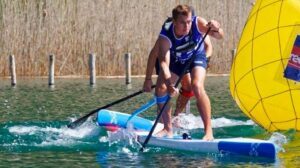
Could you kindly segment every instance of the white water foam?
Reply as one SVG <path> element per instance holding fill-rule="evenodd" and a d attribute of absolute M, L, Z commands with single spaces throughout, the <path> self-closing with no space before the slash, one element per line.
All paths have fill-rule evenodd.
<path fill-rule="evenodd" d="M 277 132 L 274 132 L 270 138 L 269 141 L 274 142 L 272 143 L 276 144 L 276 148 L 277 152 L 285 152 L 284 148 L 283 147 L 284 144 L 288 143 L 287 137 L 284 135 Z"/>
<path fill-rule="evenodd" d="M 173 118 L 172 121 L 174 127 L 185 129 L 194 129 L 203 128 L 203 124 L 202 120 L 200 116 L 195 116 L 192 114 L 184 114 L 182 113 L 178 115 L 179 116 Z M 242 121 L 238 120 L 228 119 L 224 117 L 222 117 L 220 118 L 212 119 L 212 127 L 214 128 L 225 127 L 243 125 L 254 125 L 254 123 L 252 120 Z"/>
<path fill-rule="evenodd" d="M 99 138 L 99 142 L 105 143 L 110 141 L 109 140 L 107 136 L 103 136 Z"/>
<path fill-rule="evenodd" d="M 63 146 L 78 145 L 83 143 L 85 144 L 90 142 L 83 140 L 87 138 L 98 137 L 100 133 L 100 130 L 98 126 L 93 122 L 86 122 L 81 126 L 75 129 L 70 129 L 65 126 L 59 128 L 48 126 L 44 127 L 40 126 L 32 125 L 29 126 L 19 125 L 8 127 L 8 131 L 12 134 L 17 135 L 21 138 L 23 137 L 21 136 L 32 136 L 26 138 L 27 140 L 27 138 L 31 139 L 31 137 L 35 139 L 36 141 L 26 145 L 40 146 L 38 147 L 45 146 Z"/>
<path fill-rule="evenodd" d="M 94 131 L 98 129 L 95 126 L 91 127 L 90 126 L 80 127 L 77 129 L 70 129 L 66 127 L 56 128 L 52 127 L 48 127 L 30 126 L 13 126 L 9 128 L 9 132 L 14 134 L 23 135 L 35 135 L 40 133 L 44 133 L 48 135 L 51 134 L 56 134 L 62 137 L 68 137 L 80 139 L 90 136 L 94 136 L 99 131 Z"/>
<path fill-rule="evenodd" d="M 111 132 L 109 131 L 107 132 L 110 145 L 114 144 L 115 143 L 121 141 L 126 143 L 124 144 L 133 145 L 136 139 L 136 135 L 135 134 L 132 130 L 124 129 L 119 129 L 119 130 L 115 132 Z"/>
<path fill-rule="evenodd" d="M 131 150 L 129 149 L 138 149 L 142 146 L 141 145 L 137 140 L 137 136 L 133 130 L 129 128 L 125 129 L 121 128 L 114 132 L 108 131 L 107 132 L 107 139 L 102 137 L 98 140 L 101 142 L 108 140 L 109 144 L 109 146 L 111 146 L 115 144 L 121 145 L 122 147 L 122 149 L 118 152 L 127 153 L 127 154 L 131 153 Z"/>

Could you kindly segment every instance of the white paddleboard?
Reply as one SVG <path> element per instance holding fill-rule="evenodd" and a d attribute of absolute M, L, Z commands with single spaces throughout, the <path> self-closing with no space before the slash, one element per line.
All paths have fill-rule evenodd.
<path fill-rule="evenodd" d="M 249 138 L 227 138 L 215 139 L 212 141 L 207 141 L 199 139 L 185 139 L 181 136 L 175 136 L 171 138 L 163 137 L 158 137 L 152 136 L 148 143 L 150 146 L 154 146 L 173 149 L 180 150 L 197 152 L 208 153 L 225 153 L 256 157 L 263 157 L 272 159 L 276 159 L 276 151 L 275 144 L 269 141 Z M 97 121 L 99 126 L 114 126 L 123 128 L 127 128 L 127 121 L 130 116 L 129 114 L 106 110 L 102 110 L 98 112 L 98 116 Z M 137 135 L 139 143 L 143 143 L 147 136 L 153 125 L 153 122 L 144 118 L 138 117 L 133 117 L 130 121 L 130 125 Z M 154 132 L 153 135 L 164 127 L 162 124 L 158 123 Z"/>

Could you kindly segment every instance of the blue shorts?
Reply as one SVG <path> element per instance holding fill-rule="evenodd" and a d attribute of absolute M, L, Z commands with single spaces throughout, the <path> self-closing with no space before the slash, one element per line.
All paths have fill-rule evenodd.
<path fill-rule="evenodd" d="M 175 60 L 177 59 L 172 56 L 171 55 L 170 64 L 170 71 L 174 73 L 179 76 L 181 75 L 185 67 L 189 61 L 189 60 L 184 61 L 186 62 L 177 61 Z M 191 64 L 190 66 L 185 73 L 190 73 L 194 67 L 199 66 L 203 67 L 205 70 L 207 67 L 207 59 L 205 54 L 200 54 L 196 55 L 194 60 Z"/>

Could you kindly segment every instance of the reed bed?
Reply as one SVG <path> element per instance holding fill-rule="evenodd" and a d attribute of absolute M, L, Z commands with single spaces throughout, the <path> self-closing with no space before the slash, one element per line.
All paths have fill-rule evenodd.
<path fill-rule="evenodd" d="M 29 0 L 0 0 L 0 76 L 9 76 L 8 61 L 8 56 L 11 54 L 15 55 L 16 61 L 16 71 L 18 76 L 46 76 L 48 73 L 48 57 L 52 52 L 55 56 L 55 75 L 63 76 L 66 75 L 88 75 L 88 53 L 96 53 L 96 69 L 97 75 L 105 76 L 108 75 L 124 75 L 125 71 L 124 54 L 128 52 L 132 53 L 132 75 L 140 75 L 144 74 L 148 55 L 156 39 L 162 24 L 167 17 L 171 15 L 172 8 L 179 4 L 188 4 L 193 6 L 197 14 L 204 17 L 208 20 L 213 19 L 220 21 L 226 34 L 225 40 L 221 41 L 213 40 L 214 51 L 212 61 L 211 73 L 229 73 L 231 64 L 231 50 L 235 48 L 237 44 L 244 25 L 254 0 L 156 0 L 152 1 L 146 0 Z"/>

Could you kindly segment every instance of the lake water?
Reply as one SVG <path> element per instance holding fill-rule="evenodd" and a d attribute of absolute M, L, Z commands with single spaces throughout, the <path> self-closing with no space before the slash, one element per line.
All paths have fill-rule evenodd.
<path fill-rule="evenodd" d="M 248 119 L 236 106 L 230 95 L 228 85 L 228 77 L 208 77 L 206 81 L 207 91 L 210 97 L 212 105 L 214 133 L 215 138 L 244 137 L 281 141 L 287 140 L 286 144 L 279 148 L 278 159 L 270 160 L 220 154 L 184 152 L 160 148 L 148 147 L 146 152 L 140 153 L 138 144 L 132 143 L 118 139 L 96 125 L 93 119 L 86 122 L 83 126 L 73 130 L 66 127 L 68 123 L 102 106 L 140 90 L 142 85 L 142 79 L 134 78 L 131 87 L 125 86 L 125 79 L 97 79 L 97 86 L 89 87 L 88 79 L 56 79 L 55 88 L 48 88 L 47 79 L 19 79 L 17 87 L 11 88 L 9 79 L 0 79 L 0 167 L 294 167 L 300 164 L 300 147 L 299 134 L 293 130 L 277 133 L 268 133 Z M 130 113 L 150 99 L 153 95 L 144 93 L 109 109 L 113 110 Z M 191 100 L 191 107 L 192 114 L 183 116 L 189 121 L 189 131 L 193 137 L 199 138 L 203 137 L 203 128 L 195 106 L 195 101 Z M 140 116 L 150 119 L 155 119 L 155 106 Z"/>

